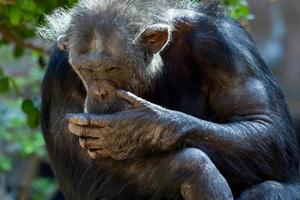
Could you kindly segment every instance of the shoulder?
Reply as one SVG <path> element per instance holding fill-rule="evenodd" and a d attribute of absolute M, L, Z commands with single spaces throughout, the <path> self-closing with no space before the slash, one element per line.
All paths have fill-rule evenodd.
<path fill-rule="evenodd" d="M 179 43 L 184 42 L 187 46 L 189 48 L 201 47 L 203 49 L 215 49 L 214 46 L 220 46 L 225 44 L 228 40 L 228 34 L 230 34 L 230 29 L 235 29 L 239 28 L 238 23 L 236 23 L 232 20 L 222 14 L 209 14 L 197 10 L 183 9 L 171 9 L 166 13 L 172 26 L 172 35 L 170 45 Z M 201 43 L 203 45 L 198 45 Z"/>
<path fill-rule="evenodd" d="M 67 91 L 69 86 L 70 87 L 76 87 L 80 88 L 81 87 L 81 83 L 79 78 L 73 70 L 70 64 L 69 63 L 68 52 L 66 51 L 62 51 L 57 48 L 53 48 L 51 54 L 47 68 L 44 78 L 43 86 L 49 88 L 61 89 L 63 91 Z"/>
<path fill-rule="evenodd" d="M 216 15 L 211 15 L 193 10 L 182 9 L 184 10 L 176 9 L 178 10 L 170 10 L 169 14 L 173 28 L 170 42 L 164 52 L 166 54 L 171 57 L 174 53 L 188 56 L 190 60 L 204 64 L 204 62 L 210 62 L 216 60 L 222 60 L 223 62 L 228 60 L 228 55 L 232 54 L 231 41 L 228 40 L 226 30 L 222 27 L 226 25 L 227 18 L 222 16 Z"/>
<path fill-rule="evenodd" d="M 204 74 L 210 72 L 213 76 L 217 73 L 222 73 L 222 77 L 230 77 L 234 75 L 241 76 L 249 75 L 264 79 L 271 83 L 276 87 L 273 82 L 273 78 L 268 68 L 257 49 L 251 37 L 243 27 L 236 21 L 223 14 L 214 14 L 192 10 L 177 10 L 171 10 L 171 16 L 173 27 L 173 33 L 169 44 L 163 53 L 164 60 L 173 61 L 172 63 L 179 63 L 178 60 L 186 63 L 185 67 L 196 69 Z"/>
<path fill-rule="evenodd" d="M 70 97 L 74 94 L 74 91 L 82 96 L 86 94 L 83 85 L 78 76 L 74 71 L 69 63 L 68 52 L 66 51 L 62 51 L 57 48 L 53 48 L 48 64 L 46 72 L 43 81 L 42 88 L 42 92 L 43 100 L 48 101 L 51 99 L 66 99 Z"/>
<path fill-rule="evenodd" d="M 190 47 L 194 47 L 201 43 L 201 48 L 209 48 L 214 46 L 226 45 L 232 49 L 245 48 L 256 48 L 251 37 L 240 24 L 239 22 L 227 16 L 221 9 L 217 9 L 211 6 L 211 8 L 205 4 L 202 4 L 197 7 L 189 9 L 172 9 L 168 10 L 167 15 L 171 24 L 172 24 L 174 41 L 179 39 L 184 40 L 188 43 Z"/>

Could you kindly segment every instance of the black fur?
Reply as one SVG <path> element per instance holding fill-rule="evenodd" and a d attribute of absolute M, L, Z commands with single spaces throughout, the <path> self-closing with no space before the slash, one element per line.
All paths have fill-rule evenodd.
<path fill-rule="evenodd" d="M 283 95 L 269 70 L 256 49 L 251 38 L 238 23 L 229 18 L 215 5 L 200 4 L 192 9 L 201 15 L 187 16 L 184 11 L 172 19 L 174 29 L 170 43 L 161 53 L 164 64 L 154 92 L 143 95 L 147 100 L 172 110 L 180 111 L 184 113 L 206 121 L 207 131 L 220 136 L 206 142 L 196 134 L 190 134 L 182 147 L 192 147 L 201 149 L 207 154 L 228 182 L 235 197 L 241 200 L 259 199 L 268 200 L 289 200 L 300 199 L 299 168 L 299 148 L 290 117 Z M 42 91 L 42 126 L 51 162 L 56 176 L 64 194 L 67 199 L 159 199 L 168 198 L 173 199 L 180 198 L 178 194 L 166 189 L 172 182 L 174 177 L 162 179 L 160 183 L 145 182 L 144 185 L 135 185 L 130 177 L 124 176 L 123 172 L 129 161 L 115 161 L 111 159 L 94 162 L 87 158 L 85 151 L 80 148 L 77 139 L 70 134 L 63 119 L 67 113 L 83 112 L 85 93 L 84 87 L 68 62 L 68 53 L 54 48 L 44 80 Z M 257 92 L 249 91 L 249 96 L 245 96 L 242 90 L 240 95 L 231 90 L 227 91 L 237 80 L 243 84 L 248 80 L 252 80 L 253 88 L 259 88 Z M 145 175 L 154 176 L 163 174 L 166 169 L 159 161 L 151 173 Z M 252 113 L 244 113 L 242 108 L 248 109 L 248 101 L 252 102 L 252 98 L 260 100 L 254 103 L 257 109 L 250 109 Z M 136 173 L 143 173 L 143 164 L 139 164 Z M 260 91 L 260 82 L 264 90 Z M 136 160 L 138 164 L 145 160 Z M 186 176 L 178 172 L 177 176 Z M 241 139 L 240 143 L 235 138 Z"/>

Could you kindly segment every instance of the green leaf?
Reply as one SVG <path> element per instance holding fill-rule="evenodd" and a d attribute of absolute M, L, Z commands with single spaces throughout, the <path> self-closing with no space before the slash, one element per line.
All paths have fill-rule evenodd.
<path fill-rule="evenodd" d="M 19 47 L 15 47 L 14 52 L 14 54 L 15 58 L 19 58 L 23 56 L 24 52 L 24 49 Z"/>
<path fill-rule="evenodd" d="M 18 85 L 17 85 L 15 81 L 12 77 L 8 77 L 9 79 L 9 83 L 11 88 L 14 89 L 14 90 L 17 94 L 19 91 Z"/>
<path fill-rule="evenodd" d="M 240 0 L 223 0 L 223 3 L 226 5 L 234 5 L 238 4 Z"/>
<path fill-rule="evenodd" d="M 12 162 L 10 158 L 6 156 L 2 155 L 0 155 L 0 172 L 5 172 L 11 170 L 12 166 Z"/>
<path fill-rule="evenodd" d="M 253 19 L 253 17 L 250 12 L 247 1 L 245 0 L 223 0 L 222 3 L 228 11 L 229 12 L 231 17 L 238 20 L 246 19 L 247 20 Z"/>
<path fill-rule="evenodd" d="M 3 78 L 4 76 L 4 69 L 3 71 L 2 67 L 0 67 L 0 78 Z"/>
<path fill-rule="evenodd" d="M 18 0 L 17 3 L 21 8 L 22 9 L 26 11 L 28 11 L 32 12 L 36 10 L 36 5 L 34 1 L 32 0 Z"/>
<path fill-rule="evenodd" d="M 70 6 L 71 6 L 78 2 L 78 0 L 68 0 L 69 7 Z"/>
<path fill-rule="evenodd" d="M 37 19 L 34 18 L 34 14 L 36 13 L 32 12 L 28 13 L 30 12 L 26 13 L 27 14 L 23 16 L 24 19 L 23 20 L 27 22 L 27 21 L 32 23 Z"/>
<path fill-rule="evenodd" d="M 32 196 L 32 200 L 38 200 L 47 199 L 46 197 L 52 196 L 55 191 L 56 191 L 57 187 L 55 183 L 54 179 L 46 178 L 38 178 L 34 180 L 32 184 L 32 188 L 33 192 Z"/>
<path fill-rule="evenodd" d="M 22 15 L 21 11 L 18 7 L 14 6 L 9 10 L 9 18 L 12 25 L 16 26 L 20 24 L 20 21 L 22 17 Z"/>
<path fill-rule="evenodd" d="M 39 126 L 40 118 L 40 112 L 38 108 L 34 108 L 30 113 L 27 113 L 27 122 L 28 126 L 32 129 L 37 128 Z"/>
<path fill-rule="evenodd" d="M 21 107 L 23 112 L 27 114 L 33 111 L 34 109 L 34 105 L 32 101 L 33 100 L 28 99 L 24 99 L 26 100 L 23 100 Z"/>
<path fill-rule="evenodd" d="M 9 90 L 9 78 L 7 77 L 3 77 L 5 78 L 1 78 L 0 81 L 0 93 L 3 93 Z"/>

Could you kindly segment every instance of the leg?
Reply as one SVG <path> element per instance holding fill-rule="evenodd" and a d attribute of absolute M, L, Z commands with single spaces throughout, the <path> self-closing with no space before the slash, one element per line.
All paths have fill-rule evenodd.
<path fill-rule="evenodd" d="M 162 199 L 162 197 L 169 199 L 176 199 L 181 195 L 183 199 L 188 200 L 231 200 L 233 199 L 231 191 L 224 177 L 220 173 L 206 154 L 197 149 L 192 148 L 188 148 L 176 153 L 171 153 L 164 155 L 157 156 L 157 157 L 132 163 L 126 168 L 127 170 L 126 174 L 130 176 L 130 180 L 140 187 L 140 190 L 151 194 L 152 198 L 150 199 Z"/>
<path fill-rule="evenodd" d="M 263 200 L 293 200 L 300 199 L 300 185 L 296 183 L 297 184 L 289 184 L 285 185 L 281 183 L 273 181 L 267 181 L 263 183 L 255 186 L 249 190 L 243 193 L 242 194 L 238 199 L 239 200 L 258 200 L 256 199 Z"/>
<path fill-rule="evenodd" d="M 226 200 L 233 199 L 232 194 L 227 182 L 209 158 L 205 153 L 197 149 L 190 148 L 181 152 L 175 156 L 174 163 L 175 165 L 179 165 L 179 170 L 186 170 L 189 174 L 184 179 L 181 185 L 181 193 L 184 199 L 187 200 Z"/>

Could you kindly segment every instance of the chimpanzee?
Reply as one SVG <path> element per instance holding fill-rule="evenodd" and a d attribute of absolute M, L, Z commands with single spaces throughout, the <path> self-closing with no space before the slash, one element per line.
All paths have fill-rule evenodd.
<path fill-rule="evenodd" d="M 51 163 L 60 187 L 66 199 L 76 200 L 113 199 L 193 199 L 210 200 L 214 199 L 267 200 L 291 200 L 300 198 L 299 165 L 299 149 L 288 110 L 281 91 L 255 47 L 251 38 L 237 22 L 229 18 L 217 3 L 195 3 L 177 0 L 82 0 L 71 10 L 60 9 L 48 17 L 48 25 L 38 30 L 47 39 L 55 39 L 56 43 L 51 56 L 43 84 L 42 93 L 42 127 Z"/>

